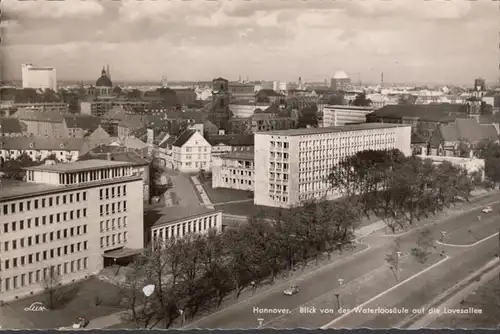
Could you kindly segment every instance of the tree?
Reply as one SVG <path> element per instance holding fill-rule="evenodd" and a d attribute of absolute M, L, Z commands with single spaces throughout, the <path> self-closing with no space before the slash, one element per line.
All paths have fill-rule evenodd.
<path fill-rule="evenodd" d="M 372 102 L 371 100 L 367 98 L 366 93 L 360 93 L 358 94 L 357 94 L 353 102 L 351 103 L 355 106 L 369 106 L 373 103 Z"/>
<path fill-rule="evenodd" d="M 466 140 L 461 138 L 457 146 L 457 152 L 460 158 L 461 157 L 466 158 L 470 157 L 472 150 L 471 144 Z"/>
<path fill-rule="evenodd" d="M 390 253 L 386 255 L 385 260 L 389 265 L 390 270 L 392 271 L 395 277 L 396 281 L 399 281 L 400 268 L 401 256 L 402 252 L 401 251 L 401 245 L 400 240 L 401 239 L 397 238 L 391 247 L 391 251 Z"/>
<path fill-rule="evenodd" d="M 411 254 L 416 258 L 419 263 L 425 263 L 431 253 L 430 249 L 434 249 L 436 248 L 434 244 L 435 241 L 431 229 L 426 228 L 421 231 L 419 235 L 416 243 L 417 243 L 416 247 L 411 249 Z"/>
<path fill-rule="evenodd" d="M 113 95 L 118 96 L 120 96 L 121 95 L 123 91 L 121 87 L 117 86 L 116 85 L 113 89 Z"/>
<path fill-rule="evenodd" d="M 416 100 L 417 100 L 417 96 L 410 94 L 403 94 L 398 96 L 398 104 L 401 105 L 411 105 L 415 104 Z"/>
<path fill-rule="evenodd" d="M 298 126 L 300 128 L 304 128 L 310 126 L 314 127 L 318 127 L 318 109 L 316 104 L 309 106 L 301 109 L 299 113 Z"/>
<path fill-rule="evenodd" d="M 332 105 L 344 105 L 345 103 L 344 95 L 342 93 L 338 92 L 334 92 L 332 95 L 328 96 L 327 104 Z"/>
<path fill-rule="evenodd" d="M 54 309 L 57 301 L 58 296 L 57 293 L 61 285 L 61 278 L 60 273 L 56 270 L 55 266 L 49 266 L 44 268 L 43 273 L 41 284 L 43 289 L 46 294 L 47 300 L 47 305 L 48 309 Z"/>

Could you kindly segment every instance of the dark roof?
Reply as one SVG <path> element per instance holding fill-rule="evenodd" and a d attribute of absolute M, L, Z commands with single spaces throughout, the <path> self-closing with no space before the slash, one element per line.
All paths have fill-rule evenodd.
<path fill-rule="evenodd" d="M 457 141 L 464 140 L 471 143 L 478 142 L 484 140 L 492 140 L 496 141 L 499 139 L 499 135 L 495 127 L 491 124 L 479 124 L 476 120 L 472 119 L 456 119 L 455 122 L 445 125 L 440 126 L 440 130 L 442 137 L 444 141 Z"/>
<path fill-rule="evenodd" d="M 428 139 L 421 135 L 417 133 L 413 133 L 411 136 L 411 144 L 416 144 L 427 143 Z"/>
<path fill-rule="evenodd" d="M 107 75 L 107 74 L 104 68 L 101 73 L 101 77 L 98 78 L 96 82 L 96 87 L 111 87 L 113 86 L 111 81 Z"/>
<path fill-rule="evenodd" d="M 213 81 L 228 81 L 228 80 L 221 77 L 220 77 L 213 79 Z"/>
<path fill-rule="evenodd" d="M 207 116 L 206 113 L 197 111 L 168 111 L 164 114 L 168 120 L 188 120 L 192 119 L 197 124 L 203 124 Z"/>
<path fill-rule="evenodd" d="M 32 109 L 26 108 L 22 108 L 17 111 L 12 117 L 20 120 L 45 122 L 56 123 L 61 123 L 63 120 L 63 116 L 62 112 L 49 110 L 47 111 L 42 111 L 38 108 Z"/>
<path fill-rule="evenodd" d="M 280 97 L 284 95 L 278 93 L 275 91 L 271 89 L 262 89 L 256 94 L 263 95 L 264 95 L 268 97 L 280 96 Z"/>
<path fill-rule="evenodd" d="M 22 127 L 21 123 L 18 119 L 12 118 L 0 118 L 0 134 L 13 133 L 22 133 Z"/>
<path fill-rule="evenodd" d="M 184 132 L 183 131 L 172 144 L 173 146 L 177 147 L 181 147 L 198 131 L 190 129 L 186 129 Z"/>
<path fill-rule="evenodd" d="M 86 141 L 82 138 L 56 138 L 46 137 L 30 136 L 28 137 L 0 137 L 0 141 L 3 149 L 16 150 L 41 150 L 58 151 L 62 150 L 67 151 L 80 151 Z"/>
<path fill-rule="evenodd" d="M 176 140 L 176 138 L 177 137 L 171 136 L 158 147 L 163 148 L 167 148 L 169 145 L 173 145 Z"/>
<path fill-rule="evenodd" d="M 199 216 L 213 214 L 221 212 L 221 210 L 209 209 L 208 208 L 194 205 L 190 205 L 189 207 L 184 206 L 172 207 L 166 208 L 160 212 L 161 216 L 153 225 L 154 227 L 166 225 L 180 221 L 185 220 L 189 220 Z"/>
<path fill-rule="evenodd" d="M 221 144 L 231 146 L 254 146 L 254 134 L 231 134 L 229 135 L 210 135 L 206 138 L 209 143 L 214 146 Z"/>
<path fill-rule="evenodd" d="M 467 116 L 468 106 L 464 104 L 425 104 L 421 105 L 387 105 L 367 115 L 378 117 L 414 117 L 422 120 L 435 121 L 454 120 L 454 119 Z"/>
<path fill-rule="evenodd" d="M 265 135 L 292 136 L 310 135 L 327 133 L 355 131 L 377 129 L 391 128 L 402 127 L 410 127 L 410 125 L 399 124 L 383 123 L 364 123 L 362 124 L 348 124 L 341 126 L 328 127 L 318 128 L 304 128 L 296 129 L 282 130 L 264 131 L 258 132 L 258 134 Z"/>
<path fill-rule="evenodd" d="M 138 153 L 134 151 L 123 152 L 101 153 L 97 153 L 93 152 L 94 150 L 82 156 L 80 156 L 78 160 L 82 161 L 85 160 L 92 160 L 96 159 L 101 160 L 108 160 L 108 156 L 111 161 L 129 162 L 135 165 L 141 166 L 145 165 L 149 165 L 150 162 L 144 158 Z"/>
<path fill-rule="evenodd" d="M 76 115 L 72 115 L 74 116 L 65 116 L 64 119 L 68 128 L 80 128 L 84 130 L 93 131 L 99 126 L 101 121 L 100 118 L 92 116 Z"/>

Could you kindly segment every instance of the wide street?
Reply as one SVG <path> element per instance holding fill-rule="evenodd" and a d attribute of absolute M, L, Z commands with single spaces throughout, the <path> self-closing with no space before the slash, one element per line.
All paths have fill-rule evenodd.
<path fill-rule="evenodd" d="M 363 300 L 350 298 L 353 305 L 345 305 L 345 307 L 357 306 L 396 284 L 395 280 L 391 281 L 391 272 L 385 260 L 386 255 L 390 254 L 396 237 L 379 233 L 363 238 L 362 242 L 369 245 L 369 249 L 356 254 L 329 265 L 314 273 L 282 286 L 278 286 L 254 297 L 191 323 L 183 328 L 240 329 L 256 328 L 260 317 L 264 327 L 285 328 L 301 327 L 310 328 L 318 328 L 332 321 L 339 314 L 325 314 L 318 312 L 309 315 L 300 310 L 300 306 L 337 308 L 334 296 L 348 290 L 351 296 L 362 290 Z M 426 303 L 427 299 L 440 293 L 474 269 L 473 266 L 480 266 L 490 260 L 497 250 L 496 244 L 488 241 L 472 248 L 460 248 L 438 245 L 437 253 L 444 250 L 450 258 L 416 279 L 387 294 L 380 300 L 381 306 L 403 305 L 413 309 Z M 460 214 L 438 222 L 428 224 L 435 238 L 439 239 L 442 231 L 450 232 L 466 228 L 472 224 L 485 224 L 491 230 L 491 221 L 497 219 L 500 205 L 493 205 L 493 213 L 483 214 L 480 208 Z M 382 327 L 389 327 L 402 319 L 388 320 L 386 325 L 382 320 L 374 320 L 370 317 L 351 316 L 349 314 L 331 327 L 360 327 L 373 320 L 375 325 L 382 322 Z M 413 259 L 408 254 L 415 245 L 419 234 L 419 230 L 412 230 L 399 236 L 401 248 L 407 266 Z M 286 286 L 295 283 L 300 286 L 300 292 L 292 296 L 284 296 L 283 291 Z M 498 200 L 498 194 L 478 202 L 484 204 Z M 371 283 L 376 280 L 388 285 L 381 290 Z M 416 295 L 426 289 L 426 298 L 417 298 Z M 378 299 L 366 307 L 378 306 Z M 435 262 L 445 259 L 438 256 Z M 482 220 L 478 221 L 478 215 L 484 216 Z M 340 287 L 339 278 L 344 279 Z M 408 273 L 414 274 L 410 267 Z M 412 268 L 418 272 L 421 268 Z M 366 326 L 374 327 L 368 323 Z"/>

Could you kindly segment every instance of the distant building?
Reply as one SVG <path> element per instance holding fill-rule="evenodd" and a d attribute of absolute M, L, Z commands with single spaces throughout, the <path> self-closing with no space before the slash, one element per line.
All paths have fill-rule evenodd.
<path fill-rule="evenodd" d="M 230 99 L 231 95 L 229 91 L 229 84 L 228 80 L 221 78 L 217 78 L 213 80 L 212 97 L 212 105 L 208 113 L 208 119 L 215 125 L 220 129 L 229 130 L 229 121 L 232 116 L 231 112 L 229 108 Z"/>
<path fill-rule="evenodd" d="M 339 105 L 324 105 L 323 108 L 323 121 L 321 126 L 325 127 L 338 126 L 342 126 L 348 124 L 353 124 L 366 123 L 366 115 L 374 111 L 374 108 L 370 107 L 362 107 Z"/>
<path fill-rule="evenodd" d="M 58 161 L 65 162 L 73 162 L 78 160 L 81 151 L 84 146 L 84 139 L 80 138 L 63 138 L 41 137 L 29 136 L 31 137 L 0 137 L 0 159 L 3 161 L 16 159 L 24 153 L 25 153 L 34 161 L 41 161 L 51 156 L 55 156 Z"/>
<path fill-rule="evenodd" d="M 347 89 L 350 85 L 351 81 L 348 75 L 343 71 L 339 71 L 337 72 L 336 72 L 331 80 L 330 88 L 336 90 L 343 90 Z"/>
<path fill-rule="evenodd" d="M 255 85 L 253 84 L 235 82 L 231 82 L 229 83 L 228 84 L 228 91 L 230 95 L 230 101 L 236 100 L 239 99 L 247 99 L 254 98 L 255 92 L 254 93 Z"/>
<path fill-rule="evenodd" d="M 31 64 L 21 64 L 22 80 L 22 88 L 43 89 L 49 89 L 57 91 L 57 87 L 56 70 L 50 67 L 37 67 Z"/>
<path fill-rule="evenodd" d="M 2 280 L 0 282 L 1 300 L 5 302 L 29 296 L 35 293 L 43 292 L 44 279 L 52 269 L 61 276 L 61 284 L 67 284 L 97 274 L 106 266 L 127 263 L 144 248 L 144 238 L 142 189 L 142 182 L 132 171 L 133 167 L 129 163 L 95 160 L 90 160 L 68 164 L 43 165 L 27 168 L 27 182 L 3 180 L 0 195 L 0 225 L 2 236 L 1 253 Z"/>
<path fill-rule="evenodd" d="M 327 179 L 328 174 L 332 167 L 344 158 L 364 150 L 381 150 L 398 149 L 407 156 L 411 154 L 411 127 L 407 125 L 387 124 L 368 124 L 364 124 L 325 128 L 315 128 L 261 132 L 255 133 L 255 169 L 254 204 L 275 207 L 292 207 L 308 200 L 321 198 L 334 199 L 340 196 L 337 192 L 333 191 Z"/>
<path fill-rule="evenodd" d="M 58 137 L 67 137 L 68 135 L 64 126 L 62 114 L 56 111 L 42 111 L 30 109 L 19 109 L 12 117 L 20 121 L 26 125 L 26 133 L 27 133 L 33 136 Z"/>
<path fill-rule="evenodd" d="M 283 130 L 294 129 L 298 127 L 298 115 L 291 111 L 287 111 L 282 108 L 276 104 L 274 104 L 264 110 L 256 109 L 252 118 L 252 132 L 263 131 Z"/>
<path fill-rule="evenodd" d="M 218 157 L 214 157 L 212 161 L 212 188 L 229 188 L 233 189 L 253 191 L 254 187 L 255 170 L 254 161 L 254 152 L 253 151 L 248 151 L 238 152 L 236 151 L 224 154 Z"/>
<path fill-rule="evenodd" d="M 25 134 L 26 134 L 26 125 L 21 122 L 17 119 L 13 118 L 6 118 L 0 117 L 0 137 L 14 137 L 21 136 Z"/>

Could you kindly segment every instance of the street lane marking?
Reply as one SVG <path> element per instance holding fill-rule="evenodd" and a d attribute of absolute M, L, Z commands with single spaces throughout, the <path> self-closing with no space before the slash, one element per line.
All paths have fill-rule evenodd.
<path fill-rule="evenodd" d="M 273 287 L 270 288 L 260 293 L 258 293 L 246 299 L 238 301 L 238 302 L 228 306 L 186 325 L 180 328 L 185 328 L 191 326 L 208 318 L 213 317 L 220 313 L 230 310 L 234 306 L 246 303 L 256 298 L 265 296 L 270 293 L 275 292 L 277 288 L 281 288 L 288 285 L 293 282 L 302 280 L 311 275 L 326 269 L 332 266 L 336 265 L 340 262 L 350 260 L 360 254 L 364 253 L 368 251 L 372 248 L 368 243 L 367 248 L 346 257 L 338 259 L 331 263 L 323 266 L 321 266 L 314 270 L 297 277 L 298 278 L 293 278 Z"/>
<path fill-rule="evenodd" d="M 385 268 L 391 270 L 383 265 L 372 270 L 367 273 L 352 280 L 347 283 L 330 290 L 327 292 L 293 309 L 292 309 L 290 314 L 284 314 L 277 317 L 261 325 L 264 326 L 275 321 L 288 316 L 293 315 L 293 311 L 294 312 L 301 309 L 300 308 L 326 297 L 335 291 L 341 291 L 351 285 L 359 281 L 362 281 L 364 278 L 374 274 L 376 272 L 381 271 Z M 400 258 L 400 260 L 404 260 L 410 257 L 408 254 Z"/>
<path fill-rule="evenodd" d="M 472 244 L 464 245 L 451 244 L 443 243 L 437 240 L 436 243 L 440 245 L 445 246 L 461 248 L 467 248 L 476 246 L 481 243 L 487 240 L 496 236 L 498 236 L 499 232 L 497 232 L 476 242 Z"/>
<path fill-rule="evenodd" d="M 321 329 L 328 329 L 337 322 L 345 318 L 354 312 L 356 308 L 362 308 L 372 302 L 403 285 L 415 278 L 433 269 L 446 261 L 451 257 L 445 255 L 445 258 L 425 269 L 410 277 L 399 283 L 379 294 L 373 297 L 367 301 L 351 309 L 351 310 L 323 326 L 322 325 Z"/>

